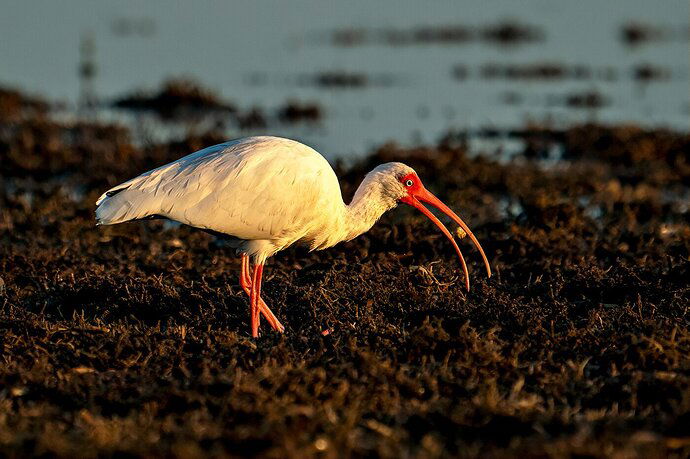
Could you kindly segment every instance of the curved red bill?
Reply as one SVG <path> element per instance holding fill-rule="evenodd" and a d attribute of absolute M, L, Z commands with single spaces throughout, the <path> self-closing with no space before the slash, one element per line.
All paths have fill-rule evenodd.
<path fill-rule="evenodd" d="M 411 194 L 401 199 L 401 201 L 418 209 L 434 223 L 444 234 L 451 242 L 461 261 L 465 277 L 467 290 L 470 290 L 470 285 L 468 271 L 464 258 L 457 244 L 449 231 L 421 202 L 427 203 L 437 208 L 457 223 L 465 232 L 479 251 L 483 259 L 488 277 L 491 277 L 491 270 L 489 262 L 479 242 L 472 232 L 462 219 L 457 215 L 441 201 L 422 186 Z"/>

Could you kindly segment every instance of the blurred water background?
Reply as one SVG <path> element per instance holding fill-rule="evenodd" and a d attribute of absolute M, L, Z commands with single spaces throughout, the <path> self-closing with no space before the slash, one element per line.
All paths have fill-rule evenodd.
<path fill-rule="evenodd" d="M 229 138 L 253 134 L 282 135 L 302 140 L 331 158 L 364 154 L 375 146 L 391 140 L 404 145 L 435 141 L 449 131 L 468 132 L 474 146 L 483 147 L 496 137 L 486 132 L 504 132 L 531 124 L 558 128 L 581 122 L 630 123 L 687 131 L 690 117 L 689 3 L 685 0 L 554 1 L 550 0 L 433 1 L 395 0 L 334 2 L 321 0 L 236 2 L 209 0 L 194 2 L 116 0 L 28 1 L 3 0 L 0 18 L 0 83 L 61 102 L 56 109 L 64 119 L 87 117 L 133 124 L 142 143 L 189 134 L 189 130 L 219 130 Z M 113 106 L 114 102 L 140 92 L 155 94 L 170 78 L 194 81 L 234 110 L 182 122 Z M 291 118 L 290 105 L 304 110 Z"/>

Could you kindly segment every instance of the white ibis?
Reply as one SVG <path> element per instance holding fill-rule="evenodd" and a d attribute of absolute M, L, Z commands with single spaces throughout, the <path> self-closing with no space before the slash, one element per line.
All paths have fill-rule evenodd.
<path fill-rule="evenodd" d="M 352 239 L 369 230 L 382 215 L 402 202 L 418 209 L 438 226 L 453 245 L 463 267 L 466 289 L 470 287 L 467 267 L 461 251 L 448 230 L 422 203 L 430 204 L 450 216 L 470 238 L 481 254 L 489 277 L 490 265 L 479 242 L 462 219 L 426 189 L 413 169 L 399 161 L 380 165 L 366 175 L 349 205 L 344 204 L 337 177 L 326 159 L 313 149 L 296 141 L 277 137 L 261 136 L 235 140 L 206 148 L 143 174 L 108 190 L 97 200 L 96 216 L 98 225 L 109 225 L 148 218 L 165 218 L 229 236 L 232 245 L 242 256 L 240 285 L 250 299 L 251 332 L 257 338 L 261 313 L 275 331 L 284 332 L 283 326 L 261 298 L 261 281 L 265 261 L 277 252 L 297 242 L 308 244 L 312 250 L 324 249 Z M 250 269 L 249 256 L 255 265 L 252 276 Z"/>

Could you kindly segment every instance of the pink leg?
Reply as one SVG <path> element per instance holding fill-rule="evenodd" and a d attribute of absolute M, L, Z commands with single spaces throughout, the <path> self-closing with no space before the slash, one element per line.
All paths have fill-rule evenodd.
<path fill-rule="evenodd" d="M 254 271 L 254 276 L 252 282 L 252 289 L 250 294 L 251 314 L 252 337 L 257 338 L 259 337 L 258 331 L 260 319 L 260 308 L 259 308 L 261 288 L 261 282 L 263 270 L 263 264 L 256 264 Z"/>
<path fill-rule="evenodd" d="M 240 285 L 251 300 L 252 281 L 250 273 L 249 257 L 243 254 L 242 259 L 242 266 L 240 278 Z M 284 333 L 284 327 L 268 307 L 264 301 L 259 296 L 259 307 L 260 311 L 265 317 L 273 329 L 281 333 Z"/>

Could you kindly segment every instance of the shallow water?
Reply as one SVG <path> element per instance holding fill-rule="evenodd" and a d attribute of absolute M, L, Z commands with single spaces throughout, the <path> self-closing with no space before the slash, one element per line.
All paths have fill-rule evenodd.
<path fill-rule="evenodd" d="M 373 9 L 370 2 L 247 2 L 240 5 L 218 1 L 203 2 L 125 1 L 116 2 L 77 0 L 68 3 L 45 1 L 9 3 L 0 18 L 0 84 L 16 86 L 76 105 L 79 95 L 78 65 L 80 36 L 91 33 L 95 39 L 97 74 L 94 84 L 96 94 L 104 101 L 137 88 L 155 88 L 169 76 L 191 76 L 245 109 L 255 105 L 271 111 L 289 99 L 318 102 L 325 108 L 325 118 L 319 125 L 274 125 L 255 131 L 228 130 L 228 137 L 258 133 L 285 135 L 303 140 L 330 157 L 365 153 L 370 147 L 393 139 L 402 144 L 433 141 L 449 129 L 475 129 L 486 126 L 505 128 L 520 126 L 529 121 L 562 126 L 581 121 L 625 122 L 687 130 L 690 110 L 687 26 L 689 13 L 687 1 L 668 0 L 660 4 L 642 0 L 609 1 L 553 2 L 548 0 L 433 2 L 433 7 L 413 0 L 380 0 Z M 394 45 L 378 39 L 340 47 L 332 42 L 333 32 L 354 29 L 371 38 L 387 32 L 410 33 L 419 27 L 458 26 L 481 28 L 508 21 L 536 28 L 544 40 L 504 46 L 476 38 L 456 42 Z M 487 78 L 482 71 L 488 64 L 527 64 L 546 62 L 587 68 L 592 77 L 547 80 Z M 354 88 L 319 87 L 308 83 L 318 73 L 342 71 L 366 77 L 375 84 Z M 631 20 L 663 29 L 662 38 L 631 47 L 620 39 L 621 27 Z M 608 105 L 595 109 L 569 107 L 562 102 L 570 95 L 595 92 L 608 100 Z M 643 83 L 633 77 L 634 67 L 645 63 L 663 70 L 668 77 Z M 98 115 L 107 118 L 123 116 L 106 110 Z M 460 65 L 462 79 L 453 75 Z"/>

